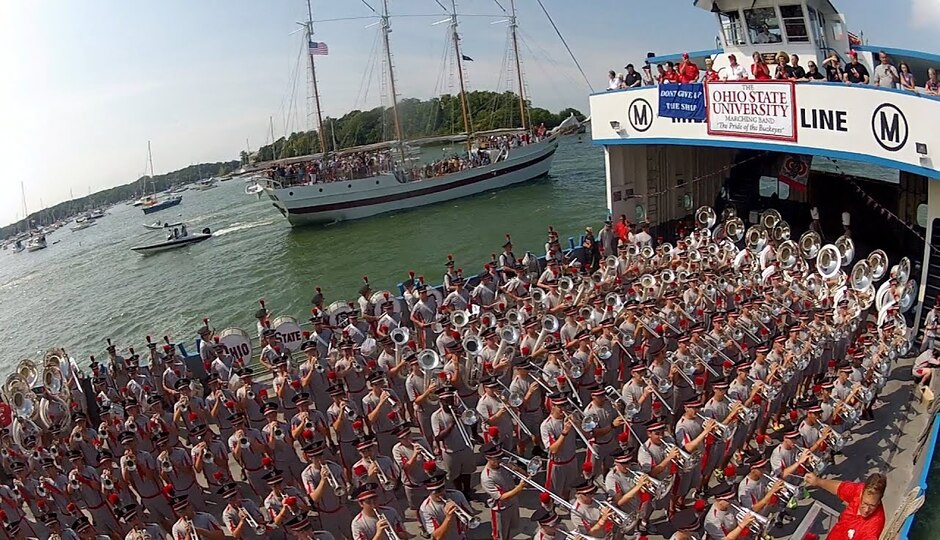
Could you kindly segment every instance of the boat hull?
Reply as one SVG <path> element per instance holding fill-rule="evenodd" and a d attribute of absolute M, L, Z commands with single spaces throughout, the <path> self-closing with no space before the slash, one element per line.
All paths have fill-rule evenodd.
<path fill-rule="evenodd" d="M 160 202 L 154 205 L 143 208 L 143 214 L 149 214 L 157 212 L 177 205 L 181 203 L 181 198 L 175 198 Z"/>
<path fill-rule="evenodd" d="M 147 246 L 142 246 L 131 248 L 134 251 L 141 254 L 150 254 L 177 249 L 209 239 L 213 235 L 209 234 L 195 233 L 183 238 L 168 241 Z"/>
<path fill-rule="evenodd" d="M 509 158 L 497 163 L 451 174 L 446 176 L 402 183 L 390 174 L 352 181 L 277 188 L 266 187 L 265 192 L 279 211 L 286 217 L 292 226 L 323 224 L 356 219 L 438 203 L 502 188 L 536 179 L 548 174 L 558 144 L 555 138 L 543 142 L 514 149 Z"/>

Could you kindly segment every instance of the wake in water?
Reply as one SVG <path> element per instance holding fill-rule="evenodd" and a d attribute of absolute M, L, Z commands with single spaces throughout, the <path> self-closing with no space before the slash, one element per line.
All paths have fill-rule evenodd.
<path fill-rule="evenodd" d="M 219 230 L 214 233 L 213 236 L 222 236 L 226 234 L 238 231 L 245 230 L 267 225 L 274 223 L 274 219 L 244 223 L 237 222 L 228 227 Z"/>

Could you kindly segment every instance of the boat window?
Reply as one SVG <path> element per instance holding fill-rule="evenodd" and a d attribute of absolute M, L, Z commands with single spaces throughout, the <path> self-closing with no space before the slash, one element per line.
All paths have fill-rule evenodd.
<path fill-rule="evenodd" d="M 742 45 L 746 44 L 744 34 L 741 17 L 739 11 L 733 11 L 729 12 L 723 12 L 719 14 L 719 19 L 722 29 L 724 40 L 726 45 Z"/>
<path fill-rule="evenodd" d="M 927 224 L 928 211 L 928 207 L 926 203 L 921 203 L 916 210 L 916 222 L 918 226 L 922 228 L 926 228 Z"/>
<path fill-rule="evenodd" d="M 776 196 L 779 200 L 785 200 L 789 198 L 790 190 L 789 186 L 785 183 L 779 181 L 777 177 L 762 176 L 759 181 L 759 196 L 769 198 Z"/>
<path fill-rule="evenodd" d="M 781 5 L 780 11 L 788 42 L 793 43 L 799 43 L 808 42 L 809 38 L 805 21 L 805 17 L 801 5 Z"/>
<path fill-rule="evenodd" d="M 811 7 L 808 7 L 809 13 L 810 25 L 816 45 L 819 49 L 823 50 L 827 49 L 825 31 L 825 20 L 823 15 Z"/>
<path fill-rule="evenodd" d="M 777 43 L 782 42 L 781 32 L 776 10 L 772 8 L 760 8 L 745 10 L 745 18 L 746 18 L 750 42 L 754 44 Z"/>

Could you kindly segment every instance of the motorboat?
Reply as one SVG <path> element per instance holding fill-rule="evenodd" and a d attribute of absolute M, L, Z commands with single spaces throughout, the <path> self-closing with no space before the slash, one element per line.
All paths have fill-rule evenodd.
<path fill-rule="evenodd" d="M 217 187 L 216 179 L 212 178 L 200 180 L 192 185 L 193 189 L 204 191 Z"/>
<path fill-rule="evenodd" d="M 33 252 L 38 251 L 47 247 L 47 242 L 45 236 L 41 234 L 31 237 L 25 249 L 29 252 Z"/>
<path fill-rule="evenodd" d="M 251 183 L 253 184 L 246 185 L 245 190 L 244 189 L 246 195 L 256 195 L 260 199 L 264 192 L 264 187 L 256 183 Z"/>
<path fill-rule="evenodd" d="M 172 196 L 160 201 L 152 197 L 148 203 L 142 207 L 144 214 L 150 214 L 175 206 L 181 203 L 182 197 L 180 196 Z"/>
<path fill-rule="evenodd" d="M 164 241 L 152 244 L 130 248 L 135 252 L 146 255 L 181 248 L 186 246 L 204 241 L 212 237 L 211 232 L 209 228 L 204 228 L 201 232 L 189 234 L 175 238 L 171 238 Z"/>
<path fill-rule="evenodd" d="M 80 221 L 76 220 L 77 225 L 70 227 L 70 231 L 74 232 L 86 229 L 97 224 L 97 222 L 93 220 L 86 220 Z"/>
<path fill-rule="evenodd" d="M 183 224 L 180 222 L 173 223 L 157 221 L 151 224 L 142 224 L 145 228 L 153 230 L 162 230 L 168 228 L 178 227 Z"/>

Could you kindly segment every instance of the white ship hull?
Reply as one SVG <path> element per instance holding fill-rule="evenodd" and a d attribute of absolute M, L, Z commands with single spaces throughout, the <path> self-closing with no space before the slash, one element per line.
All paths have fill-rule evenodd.
<path fill-rule="evenodd" d="M 439 177 L 401 183 L 391 174 L 349 181 L 284 187 L 265 187 L 265 192 L 279 211 L 286 217 L 292 226 L 329 223 L 351 220 L 443 202 L 521 183 L 541 177 L 548 173 L 558 145 L 557 140 L 553 138 L 542 142 L 512 149 L 509 157 L 497 163 Z"/>

